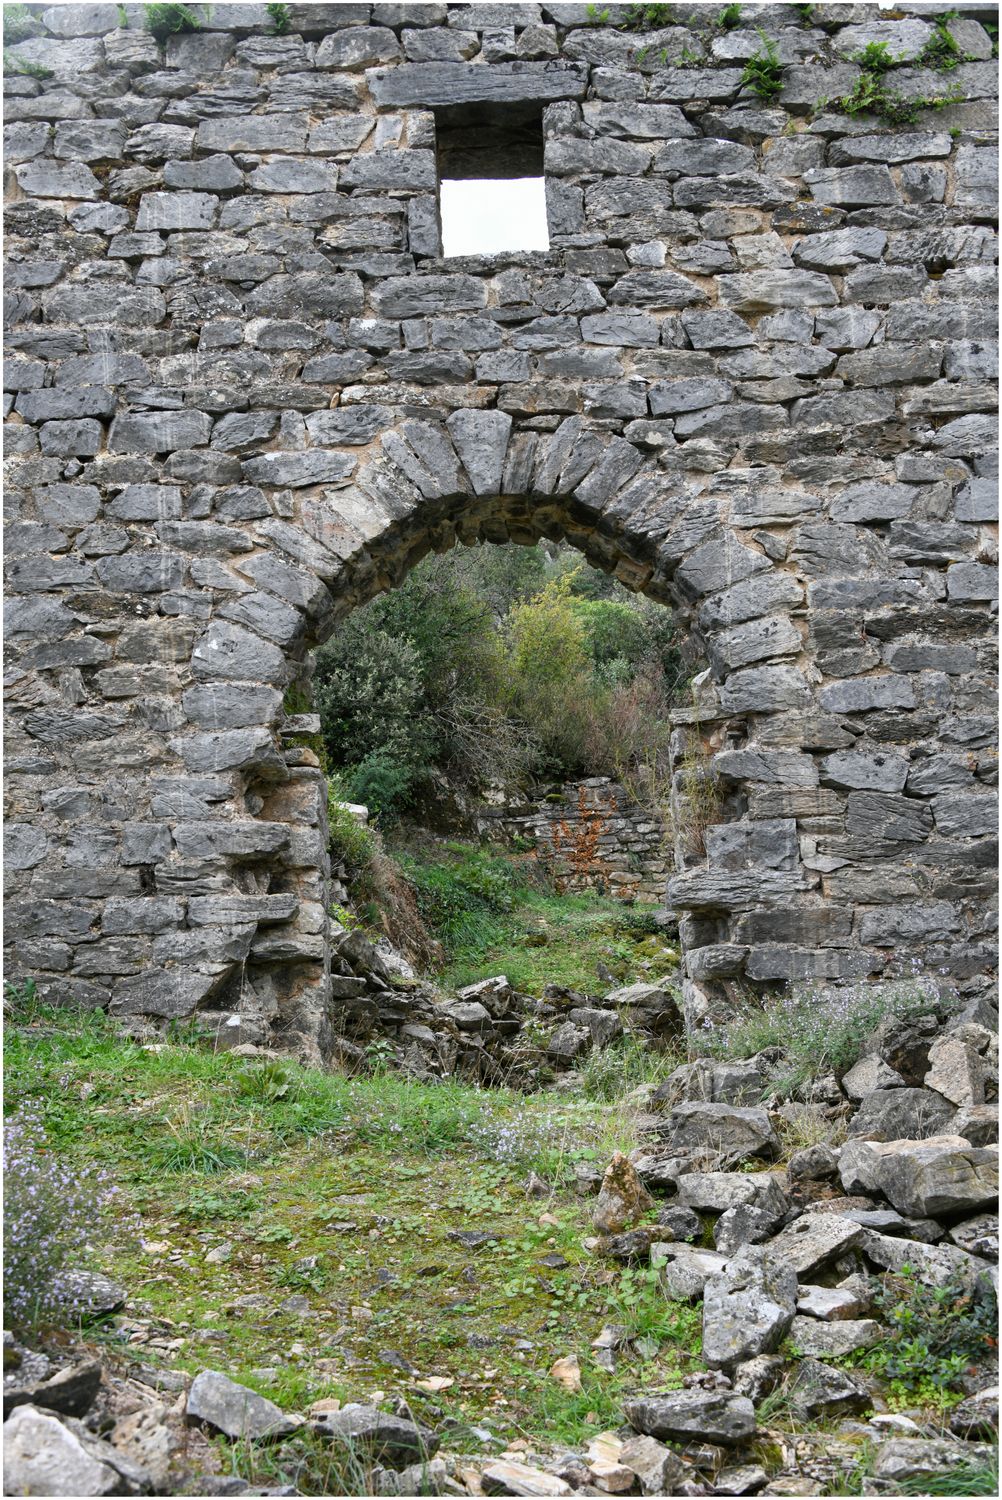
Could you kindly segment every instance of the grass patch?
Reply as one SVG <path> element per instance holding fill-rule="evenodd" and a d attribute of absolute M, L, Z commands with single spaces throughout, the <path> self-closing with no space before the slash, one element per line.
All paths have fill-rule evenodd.
<path fill-rule="evenodd" d="M 194 1373 L 215 1367 L 295 1411 L 320 1398 L 406 1400 L 419 1420 L 448 1431 L 448 1445 L 470 1453 L 482 1447 L 473 1427 L 497 1433 L 491 1452 L 521 1435 L 577 1443 L 620 1421 L 622 1394 L 642 1381 L 668 1389 L 697 1364 L 693 1340 L 679 1330 L 693 1315 L 585 1249 L 589 1208 L 573 1193 L 573 1164 L 584 1159 L 603 1166 L 612 1150 L 632 1144 L 632 1125 L 621 1109 L 565 1096 L 478 1090 L 459 1083 L 420 1084 L 392 1074 L 355 1080 L 283 1062 L 275 1069 L 178 1042 L 147 1049 L 120 1036 L 104 1017 L 34 1005 L 28 1019 L 7 1025 L 7 1107 L 29 1100 L 45 1110 L 49 1140 L 69 1167 L 106 1166 L 120 1186 L 120 1222 L 106 1268 L 127 1285 L 133 1307 L 142 1304 L 151 1344 L 132 1347 L 129 1357 Z M 279 1450 L 227 1445 L 225 1468 L 261 1484 L 283 1474 L 308 1494 L 359 1493 L 363 1475 L 340 1468 L 327 1447 L 299 1434 Z M 643 1351 L 624 1354 L 615 1375 L 597 1365 L 591 1343 L 607 1322 L 622 1322 L 651 1337 Z M 572 1398 L 548 1374 L 555 1360 L 573 1352 L 581 1363 L 585 1391 Z M 549 1199 L 529 1199 L 523 1186 L 531 1170 L 553 1185 Z M 433 1396 L 414 1383 L 427 1375 L 448 1375 L 454 1386 Z M 481 1246 L 449 1237 L 471 1229 L 493 1237 Z M 113 1327 L 103 1334 L 112 1360 L 119 1345 Z M 232 1167 L 214 1160 L 223 1147 L 235 1154 Z M 142 1237 L 121 1227 L 138 1215 Z"/>
<path fill-rule="evenodd" d="M 653 908 L 632 908 L 595 892 L 559 893 L 542 878 L 534 862 L 454 841 L 428 849 L 402 849 L 394 856 L 414 890 L 423 921 L 443 948 L 445 955 L 437 976 L 443 985 L 454 989 L 503 971 L 516 989 L 538 997 L 547 983 L 595 994 L 642 977 L 659 978 L 677 968 L 678 952 L 657 932 Z M 602 978 L 600 968 L 612 978 Z"/>
<path fill-rule="evenodd" d="M 686 1060 L 683 1050 L 657 1051 L 649 1040 L 630 1035 L 605 1048 L 595 1048 L 578 1066 L 584 1099 L 614 1102 L 643 1084 L 659 1085 Z"/>

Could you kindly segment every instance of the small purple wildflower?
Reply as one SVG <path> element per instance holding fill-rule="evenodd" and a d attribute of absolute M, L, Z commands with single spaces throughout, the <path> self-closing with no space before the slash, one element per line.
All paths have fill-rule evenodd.
<path fill-rule="evenodd" d="M 3 1143 L 4 1252 L 4 1319 L 15 1328 L 72 1325 L 82 1309 L 79 1299 L 61 1283 L 61 1273 L 84 1265 L 103 1229 L 106 1214 L 116 1190 L 105 1171 L 83 1173 L 57 1155 L 47 1143 L 41 1116 L 31 1106 L 23 1105 L 5 1121 Z"/>

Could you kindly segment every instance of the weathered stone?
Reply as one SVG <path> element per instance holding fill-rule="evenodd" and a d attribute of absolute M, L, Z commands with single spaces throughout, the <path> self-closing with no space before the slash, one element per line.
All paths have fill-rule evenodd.
<path fill-rule="evenodd" d="M 904 1079 L 880 1057 L 872 1054 L 860 1059 L 841 1079 L 841 1086 L 849 1098 L 860 1103 L 873 1092 L 904 1086 Z"/>
<path fill-rule="evenodd" d="M 792 1268 L 799 1278 L 807 1279 L 828 1262 L 839 1258 L 860 1241 L 861 1231 L 858 1225 L 835 1214 L 805 1214 L 763 1247 L 770 1256 Z"/>
<path fill-rule="evenodd" d="M 558 1476 L 520 1462 L 498 1457 L 487 1464 L 479 1476 L 482 1492 L 489 1495 L 495 1495 L 539 1497 L 568 1495 L 573 1493 L 571 1486 Z M 424 1464 L 419 1478 L 424 1484 Z"/>
<path fill-rule="evenodd" d="M 834 1322 L 820 1321 L 814 1317 L 798 1316 L 793 1319 L 789 1332 L 792 1342 L 803 1355 L 821 1360 L 845 1357 L 869 1346 L 881 1339 L 881 1325 L 870 1319 L 845 1319 Z"/>
<path fill-rule="evenodd" d="M 280 1439 L 295 1430 L 297 1423 L 289 1419 L 275 1404 L 253 1391 L 234 1382 L 219 1372 L 203 1371 L 195 1377 L 188 1392 L 185 1414 L 189 1423 L 206 1425 L 232 1439 L 263 1441 Z"/>
<path fill-rule="evenodd" d="M 404 64 L 374 75 L 372 86 L 375 99 L 379 106 L 429 108 L 466 103 L 545 101 L 583 98 L 587 84 L 588 70 L 586 65 L 578 63 L 497 63 L 486 69 L 476 64 L 437 62 L 424 64 Z"/>
<path fill-rule="evenodd" d="M 605 1173 L 592 1219 L 594 1226 L 602 1233 L 617 1233 L 637 1222 L 653 1204 L 628 1158 L 617 1151 Z"/>
<path fill-rule="evenodd" d="M 148 1473 L 134 1464 L 110 1444 L 94 1437 L 78 1422 L 73 1429 L 51 1414 L 29 1405 L 18 1405 L 4 1424 L 4 1488 L 7 1493 L 81 1496 L 150 1493 L 153 1484 Z"/>
<path fill-rule="evenodd" d="M 713 1157 L 721 1170 L 747 1157 L 762 1156 L 769 1158 L 779 1155 L 779 1144 L 765 1110 L 716 1104 L 689 1103 L 675 1106 L 658 1132 L 675 1154 L 689 1152 Z"/>
<path fill-rule="evenodd" d="M 392 1467 L 402 1467 L 408 1463 L 432 1457 L 439 1447 L 439 1438 L 434 1432 L 407 1419 L 389 1414 L 375 1407 L 358 1404 L 348 1404 L 335 1413 L 326 1413 L 311 1424 L 317 1436 L 337 1446 L 347 1445 L 354 1451 L 362 1451 L 370 1458 L 387 1463 Z"/>
<path fill-rule="evenodd" d="M 786 1336 L 794 1320 L 796 1305 L 797 1278 L 793 1268 L 747 1248 L 729 1262 L 725 1271 L 709 1280 L 704 1289 L 703 1314 L 703 1357 L 708 1366 L 729 1369 L 736 1364 L 761 1354 L 774 1352 Z"/>
<path fill-rule="evenodd" d="M 878 1480 L 895 1484 L 907 1483 L 911 1487 L 922 1486 L 923 1481 L 934 1479 L 944 1480 L 968 1469 L 994 1462 L 994 1448 L 988 1445 L 970 1444 L 944 1438 L 894 1438 L 878 1446 L 873 1472 Z"/>
<path fill-rule="evenodd" d="M 915 1140 L 937 1135 L 946 1125 L 952 1113 L 951 1107 L 942 1096 L 928 1089 L 894 1087 L 887 1090 L 876 1090 L 865 1097 L 849 1128 L 850 1135 L 858 1135 L 881 1141 Z"/>
<path fill-rule="evenodd" d="M 756 1427 L 754 1409 L 748 1398 L 724 1393 L 693 1391 L 678 1391 L 669 1394 L 635 1398 L 624 1402 L 624 1409 L 628 1422 L 641 1434 L 664 1440 L 671 1439 L 679 1441 L 700 1440 L 729 1446 L 743 1442 L 753 1435 Z"/>
<path fill-rule="evenodd" d="M 673 1493 L 685 1478 L 685 1469 L 677 1456 L 670 1448 L 651 1437 L 639 1436 L 626 1439 L 622 1444 L 618 1454 L 619 1463 L 636 1476 L 640 1483 L 642 1493 L 646 1495 L 661 1495 Z"/>
<path fill-rule="evenodd" d="M 779 269 L 720 276 L 718 280 L 722 299 L 734 312 L 759 314 L 792 307 L 827 307 L 837 304 L 837 299 L 832 283 L 827 276 L 810 271 Z"/>
<path fill-rule="evenodd" d="M 777 1224 L 789 1210 L 789 1203 L 776 1174 L 771 1172 L 737 1172 L 716 1171 L 680 1174 L 677 1182 L 679 1203 L 700 1212 L 722 1214 L 738 1205 L 750 1205 L 765 1213 Z"/>
<path fill-rule="evenodd" d="M 99 190 L 98 181 L 89 168 L 81 162 L 50 163 L 39 161 L 30 161 L 14 167 L 14 172 L 19 186 L 28 196 L 46 198 L 87 199 L 97 197 Z"/>
<path fill-rule="evenodd" d="M 785 1395 L 796 1412 L 807 1420 L 819 1420 L 864 1411 L 870 1403 L 868 1391 L 860 1379 L 847 1370 L 833 1368 L 813 1358 L 805 1358 L 799 1362 L 785 1388 Z"/>
<path fill-rule="evenodd" d="M 650 1246 L 650 1263 L 659 1273 L 661 1284 L 668 1299 L 676 1301 L 695 1301 L 702 1298 L 705 1287 L 710 1278 L 723 1272 L 727 1263 L 724 1255 L 683 1244 L 653 1242 Z"/>
<path fill-rule="evenodd" d="M 877 1173 L 880 1190 L 901 1213 L 922 1216 L 943 1217 L 964 1212 L 973 1212 L 993 1202 L 998 1192 L 998 1147 L 962 1148 L 913 1142 L 898 1143 L 899 1149 L 881 1158 Z"/>

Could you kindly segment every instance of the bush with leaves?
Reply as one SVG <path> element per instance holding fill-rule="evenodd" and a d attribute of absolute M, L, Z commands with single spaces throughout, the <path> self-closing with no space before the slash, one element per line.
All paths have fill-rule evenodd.
<path fill-rule="evenodd" d="M 927 1286 L 906 1266 L 897 1274 L 889 1273 L 880 1280 L 874 1299 L 887 1330 L 879 1345 L 867 1351 L 859 1362 L 888 1382 L 891 1398 L 906 1404 L 919 1399 L 923 1404 L 943 1408 L 956 1403 L 966 1391 L 965 1380 L 972 1368 L 984 1370 L 997 1366 L 996 1311 L 989 1298 L 977 1298 L 958 1284 Z"/>
<path fill-rule="evenodd" d="M 314 693 L 330 764 L 339 771 L 347 798 L 364 802 L 383 825 L 441 796 L 444 786 L 476 795 L 492 784 L 522 789 L 535 781 L 604 773 L 622 779 L 641 763 L 654 764 L 663 753 L 668 701 L 679 668 L 669 611 L 648 601 L 633 599 L 614 581 L 561 553 L 537 548 L 470 548 L 423 561 L 399 588 L 357 611 L 318 654 Z"/>

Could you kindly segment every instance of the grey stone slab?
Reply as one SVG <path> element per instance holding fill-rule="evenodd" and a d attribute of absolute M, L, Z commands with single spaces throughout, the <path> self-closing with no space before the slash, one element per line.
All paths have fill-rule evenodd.
<path fill-rule="evenodd" d="M 405 64 L 389 70 L 376 70 L 371 76 L 371 87 L 377 104 L 382 107 L 411 107 L 428 108 L 466 103 L 578 100 L 584 97 L 588 79 L 588 66 L 582 63 L 539 63 L 525 62 L 497 63 L 488 68 L 476 64 L 447 63 Z"/>

